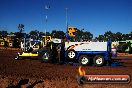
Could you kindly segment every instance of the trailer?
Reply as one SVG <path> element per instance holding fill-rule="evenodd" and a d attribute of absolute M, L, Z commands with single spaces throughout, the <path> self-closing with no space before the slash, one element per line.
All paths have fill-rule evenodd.
<path fill-rule="evenodd" d="M 112 56 L 111 47 L 111 41 L 107 41 L 109 42 L 65 42 L 65 49 L 66 51 L 65 55 L 67 59 L 66 60 L 66 61 L 70 61 L 79 62 L 79 64 L 83 65 L 87 65 L 94 64 L 96 66 L 102 66 L 106 63 L 107 63 L 111 60 Z"/>

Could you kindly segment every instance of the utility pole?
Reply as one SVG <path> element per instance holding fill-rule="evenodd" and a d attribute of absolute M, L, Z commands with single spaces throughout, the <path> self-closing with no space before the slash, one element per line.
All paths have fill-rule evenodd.
<path fill-rule="evenodd" d="M 45 21 L 47 26 L 48 18 L 48 11 L 50 8 L 50 6 L 49 5 L 45 5 Z M 46 28 L 45 31 L 46 33 Z"/>
<path fill-rule="evenodd" d="M 66 33 L 68 29 L 68 8 L 65 8 L 66 12 Z"/>
<path fill-rule="evenodd" d="M 45 6 L 45 27 L 47 24 L 48 18 L 47 13 L 48 15 L 48 10 L 50 7 L 46 5 Z M 45 28 L 45 37 L 46 35 L 46 26 Z"/>
<path fill-rule="evenodd" d="M 51 6 L 45 5 L 45 41 L 43 46 L 46 45 L 47 42 L 46 41 L 47 37 L 46 32 L 47 26 L 48 18 L 47 14 L 48 16 L 48 11 L 50 7 Z"/>

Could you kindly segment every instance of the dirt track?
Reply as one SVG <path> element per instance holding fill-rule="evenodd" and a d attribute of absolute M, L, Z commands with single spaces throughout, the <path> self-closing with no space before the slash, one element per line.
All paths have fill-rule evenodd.
<path fill-rule="evenodd" d="M 0 88 L 5 88 L 7 87 L 14 86 L 14 87 L 20 83 L 17 83 L 21 81 L 24 79 L 29 80 L 28 85 L 21 85 L 24 86 L 28 86 L 36 88 L 132 88 L 132 82 L 131 82 L 128 84 L 87 84 L 80 86 L 77 83 L 76 78 L 78 74 L 78 66 L 66 65 L 67 64 L 62 65 L 45 63 L 41 63 L 40 61 L 36 60 L 32 60 L 28 59 L 24 60 L 14 60 L 15 53 L 16 54 L 19 50 L 17 49 L 0 49 Z M 121 61 L 125 62 L 125 66 L 119 66 L 117 67 L 105 66 L 102 67 L 88 66 L 82 68 L 86 71 L 86 74 L 128 74 L 132 76 L 132 58 L 131 56 L 127 57 L 126 56 L 124 57 L 120 57 Z M 119 59 L 118 57 L 117 59 Z"/>

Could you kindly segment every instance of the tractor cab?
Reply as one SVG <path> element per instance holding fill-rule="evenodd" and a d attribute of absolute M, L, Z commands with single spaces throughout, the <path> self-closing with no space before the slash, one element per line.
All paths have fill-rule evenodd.
<path fill-rule="evenodd" d="M 21 41 L 21 49 L 22 51 L 18 53 L 15 59 L 19 59 L 23 57 L 38 57 L 38 51 L 40 47 L 41 42 L 38 40 L 34 40 L 29 37 L 25 36 L 27 37 L 24 37 Z"/>

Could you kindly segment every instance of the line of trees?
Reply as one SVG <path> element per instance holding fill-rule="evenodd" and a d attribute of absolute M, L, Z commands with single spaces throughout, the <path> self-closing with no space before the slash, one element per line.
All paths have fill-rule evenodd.
<path fill-rule="evenodd" d="M 128 40 L 132 40 L 132 32 L 128 33 L 129 34 L 124 34 L 120 32 L 112 33 L 114 32 L 108 31 L 106 32 L 102 35 L 100 35 L 94 39 L 96 40 L 103 41 L 101 40 L 106 41 L 111 38 L 112 41 L 121 41 Z"/>
<path fill-rule="evenodd" d="M 132 38 L 132 32 L 128 33 L 129 34 L 124 34 L 120 32 L 114 33 L 110 31 L 105 32 L 103 35 L 99 35 L 97 38 L 96 36 L 93 40 L 93 35 L 92 33 L 87 31 L 83 31 L 84 29 L 83 30 L 77 29 L 77 32 L 75 38 L 78 42 L 80 40 L 84 40 L 88 41 L 91 40 L 102 41 L 106 41 L 111 38 L 112 41 L 116 41 L 131 40 Z M 51 33 L 47 32 L 46 31 L 46 35 L 50 35 L 54 38 L 57 38 L 64 39 L 66 35 L 67 34 L 62 31 L 59 31 L 53 30 Z M 21 38 L 22 37 L 23 25 L 21 29 L 21 27 L 19 27 L 19 32 L 13 32 L 7 33 L 9 32 L 2 30 L 1 32 L 0 30 L 0 35 L 3 37 L 5 37 L 9 34 L 13 34 L 17 36 L 17 38 Z M 29 32 L 29 35 L 34 39 L 41 39 L 45 34 L 44 32 L 41 32 L 37 30 L 33 30 Z"/>

